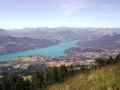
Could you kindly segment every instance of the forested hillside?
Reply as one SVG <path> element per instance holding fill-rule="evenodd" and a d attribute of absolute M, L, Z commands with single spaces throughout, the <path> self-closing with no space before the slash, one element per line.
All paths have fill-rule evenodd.
<path fill-rule="evenodd" d="M 76 75 L 75 76 L 70 78 L 64 82 L 59 84 L 59 83 L 55 85 L 49 87 L 45 90 L 119 90 L 120 88 L 120 76 L 119 78 L 120 72 L 120 62 L 115 63 L 117 64 L 111 64 L 114 62 L 110 62 L 115 60 L 116 59 L 114 59 L 110 57 L 109 59 L 109 63 L 107 66 L 106 61 L 107 60 L 98 58 L 96 60 L 96 66 L 97 64 L 99 68 L 93 69 L 87 72 L 79 73 L 80 74 Z M 120 60 L 120 56 L 118 57 L 117 55 L 116 60 L 118 60 Z"/>
<path fill-rule="evenodd" d="M 120 87 L 120 82 L 119 84 L 120 76 L 119 78 L 120 70 L 120 54 L 119 54 L 114 58 L 110 56 L 109 58 L 96 58 L 95 63 L 91 68 L 87 68 L 73 69 L 72 66 L 68 67 L 67 67 L 64 65 L 62 65 L 59 67 L 45 68 L 44 70 L 40 71 L 34 71 L 32 75 L 28 78 L 26 79 L 22 79 L 24 78 L 20 75 L 17 75 L 17 73 L 14 73 L 8 76 L 3 76 L 0 80 L 0 89 L 3 90 L 39 90 L 43 89 L 50 90 L 61 90 L 65 89 L 74 90 L 100 90 L 113 89 L 115 86 Z"/>

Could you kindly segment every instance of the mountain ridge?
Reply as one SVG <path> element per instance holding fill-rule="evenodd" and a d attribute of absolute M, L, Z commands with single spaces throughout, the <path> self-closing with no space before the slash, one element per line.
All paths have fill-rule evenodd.
<path fill-rule="evenodd" d="M 45 39 L 34 39 L 26 37 L 19 38 L 10 36 L 0 36 L 0 55 L 12 53 L 18 52 L 31 49 L 40 48 L 41 48 L 57 44 L 59 43 L 59 41 L 54 39 L 49 40 Z"/>

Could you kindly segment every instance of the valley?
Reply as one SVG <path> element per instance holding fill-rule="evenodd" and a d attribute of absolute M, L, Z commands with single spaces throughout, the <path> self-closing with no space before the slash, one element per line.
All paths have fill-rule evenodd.
<path fill-rule="evenodd" d="M 12 58 L 22 56 L 37 55 L 52 56 L 57 56 L 57 57 L 65 55 L 64 54 L 64 50 L 69 49 L 71 47 L 76 47 L 75 43 L 79 41 L 80 40 L 68 40 L 64 41 L 59 41 L 59 43 L 55 45 L 48 46 L 43 48 L 39 48 L 28 50 L 23 51 L 9 54 L 1 55 L 0 56 L 0 60 Z M 7 48 L 8 50 L 10 49 L 8 48 Z M 14 52 L 14 49 L 13 50 Z"/>
<path fill-rule="evenodd" d="M 0 21 L 1 19 L 0 28 L 0 90 L 119 90 L 120 88 L 120 0 L 0 0 Z"/>
<path fill-rule="evenodd" d="M 19 72 L 21 74 L 26 75 L 26 71 L 30 74 L 35 70 L 41 70 L 47 67 L 51 67 L 55 66 L 59 67 L 61 65 L 71 66 L 71 65 L 75 68 L 73 69 L 84 68 L 89 68 L 93 65 L 96 58 L 99 57 L 103 58 L 107 58 L 110 56 L 115 57 L 118 53 L 119 55 L 120 50 L 119 45 L 120 47 L 119 39 L 120 41 L 120 35 L 112 32 L 106 32 L 105 35 L 100 32 L 93 31 L 83 30 L 79 30 L 75 28 L 76 29 L 68 30 L 64 30 L 64 29 L 56 31 L 56 32 L 51 29 L 49 32 L 49 29 L 44 31 L 42 30 L 32 30 L 32 29 L 25 32 L 25 29 L 23 33 L 19 32 L 11 33 L 14 31 L 9 32 L 11 36 L 1 35 L 0 42 L 0 53 L 1 51 L 0 60 L 0 74 L 5 75 L 15 71 Z M 20 33 L 19 34 L 16 38 L 16 33 Z"/>
<path fill-rule="evenodd" d="M 64 56 L 58 57 L 50 57 L 39 55 L 33 55 L 31 56 L 26 56 L 15 58 L 13 58 L 5 60 L 0 60 L 0 74 L 8 74 L 14 71 L 16 71 L 20 72 L 20 74 L 26 75 L 26 73 L 30 73 L 30 75 L 33 71 L 38 70 L 42 70 L 46 67 L 51 67 L 56 66 L 58 67 L 64 64 L 64 65 L 68 66 L 73 65 L 73 67 L 77 69 L 78 68 L 82 67 L 86 68 L 94 63 L 94 60 L 84 60 L 84 61 L 78 58 L 72 57 L 73 58 L 69 57 L 62 57 Z M 26 71 L 28 72 L 25 72 Z"/>

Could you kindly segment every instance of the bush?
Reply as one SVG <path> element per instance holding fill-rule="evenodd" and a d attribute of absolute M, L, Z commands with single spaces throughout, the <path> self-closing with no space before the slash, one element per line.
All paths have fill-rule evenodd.
<path fill-rule="evenodd" d="M 107 65 L 107 59 L 105 58 L 96 58 L 95 61 L 95 65 L 100 68 Z"/>

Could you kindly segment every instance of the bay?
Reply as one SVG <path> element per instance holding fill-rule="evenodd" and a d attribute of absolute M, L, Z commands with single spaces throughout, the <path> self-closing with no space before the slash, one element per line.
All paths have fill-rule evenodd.
<path fill-rule="evenodd" d="M 20 52 L 10 54 L 0 55 L 0 60 L 8 59 L 17 57 L 22 56 L 38 55 L 51 56 L 57 56 L 57 57 L 65 55 L 64 54 L 64 50 L 69 49 L 71 47 L 75 47 L 77 46 L 73 43 L 75 43 L 79 40 L 70 40 L 68 41 L 61 41 L 59 44 L 47 47 L 39 49 L 40 48 L 29 50 L 28 50 Z"/>

